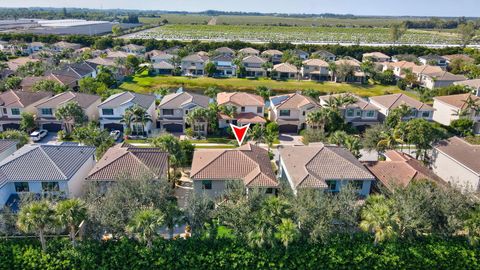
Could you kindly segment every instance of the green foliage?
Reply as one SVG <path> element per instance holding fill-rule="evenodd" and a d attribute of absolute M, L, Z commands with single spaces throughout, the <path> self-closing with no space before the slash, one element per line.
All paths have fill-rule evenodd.
<path fill-rule="evenodd" d="M 63 120 L 65 125 L 65 130 L 67 134 L 71 134 L 73 130 L 74 125 L 84 123 L 86 120 L 86 116 L 83 110 L 78 103 L 74 101 L 71 101 L 59 107 L 58 107 L 56 111 L 55 112 L 55 117 L 59 120 Z"/>
<path fill-rule="evenodd" d="M 20 125 L 20 129 L 25 132 L 28 133 L 29 133 L 35 129 L 36 127 L 35 117 L 32 113 L 26 112 L 22 112 L 21 114 Z"/>
<path fill-rule="evenodd" d="M 101 158 L 106 151 L 115 144 L 114 139 L 109 135 L 108 131 L 99 129 L 94 123 L 87 124 L 89 125 L 76 127 L 72 134 L 72 138 L 77 141 L 85 145 L 92 146 L 96 147 L 96 155 L 97 159 L 101 159 Z"/>
<path fill-rule="evenodd" d="M 471 119 L 465 118 L 462 118 L 454 120 L 450 123 L 450 127 L 455 131 L 455 134 L 464 137 L 473 135 L 473 129 L 475 124 Z"/>
<path fill-rule="evenodd" d="M 216 65 L 212 62 L 208 62 L 205 66 L 205 71 L 207 75 L 207 76 L 212 77 L 214 76 L 217 71 Z"/>
<path fill-rule="evenodd" d="M 17 130 L 9 130 L 1 132 L 0 133 L 0 139 L 5 139 L 16 140 L 18 141 L 17 148 L 20 148 L 26 144 L 29 143 L 30 137 L 29 139 L 29 134 L 25 133 L 25 132 Z"/>
<path fill-rule="evenodd" d="M 212 99 L 216 99 L 217 95 L 220 91 L 220 89 L 216 87 L 215 87 L 211 86 L 213 87 L 209 87 L 204 91 L 204 95 L 205 95 Z"/>
<path fill-rule="evenodd" d="M 98 81 L 95 79 L 91 77 L 85 77 L 79 81 L 79 92 L 81 92 L 89 94 L 95 94 L 103 97 L 106 95 L 104 94 L 108 92 L 108 86 L 103 82 Z"/>
<path fill-rule="evenodd" d="M 4 82 L 4 86 L 6 90 L 15 90 L 19 88 L 22 80 L 21 78 L 16 76 L 14 76 L 6 78 Z"/>
<path fill-rule="evenodd" d="M 260 86 L 256 88 L 255 93 L 260 96 L 266 101 L 268 101 L 270 96 L 274 95 L 273 94 L 272 90 L 269 88 L 265 86 Z"/>
<path fill-rule="evenodd" d="M 46 91 L 56 93 L 60 93 L 64 92 L 68 90 L 68 87 L 63 85 L 56 81 L 55 81 L 47 79 L 46 80 L 42 80 L 37 82 L 32 86 L 32 90 L 35 91 Z"/>

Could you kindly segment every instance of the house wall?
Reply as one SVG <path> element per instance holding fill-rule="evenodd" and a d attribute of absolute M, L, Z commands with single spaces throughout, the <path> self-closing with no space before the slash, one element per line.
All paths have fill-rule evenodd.
<path fill-rule="evenodd" d="M 448 125 L 454 120 L 459 119 L 459 115 L 454 115 L 457 113 L 458 109 L 443 102 L 436 100 L 434 100 L 433 107 L 435 110 L 433 114 L 433 120 L 441 124 L 449 126 Z"/>
<path fill-rule="evenodd" d="M 14 183 L 8 183 L 1 187 L 0 190 L 0 208 L 2 208 L 4 206 L 11 194 L 15 193 Z"/>
<path fill-rule="evenodd" d="M 225 191 L 227 184 L 228 180 L 212 180 L 212 189 L 208 190 L 206 190 L 202 189 L 202 180 L 193 180 L 194 193 L 199 194 L 204 194 L 212 198 L 218 197 L 222 195 Z"/>
<path fill-rule="evenodd" d="M 85 162 L 75 174 L 68 182 L 68 197 L 78 197 L 82 195 L 83 193 L 83 187 L 85 183 L 85 179 L 96 164 L 94 155 L 92 155 L 92 157 Z"/>
<path fill-rule="evenodd" d="M 89 121 L 96 120 L 98 120 L 99 116 L 98 106 L 100 105 L 101 101 L 100 97 L 98 100 L 97 100 L 84 110 L 85 111 L 85 115 L 87 116 Z"/>
<path fill-rule="evenodd" d="M 459 163 L 455 160 L 445 154 L 441 152 L 434 148 L 432 156 L 432 169 L 437 175 L 450 184 L 463 190 L 468 190 L 478 192 L 479 188 L 480 176 L 468 168 Z"/>

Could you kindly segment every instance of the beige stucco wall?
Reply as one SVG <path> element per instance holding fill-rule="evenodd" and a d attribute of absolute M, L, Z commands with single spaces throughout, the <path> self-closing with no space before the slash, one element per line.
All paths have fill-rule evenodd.
<path fill-rule="evenodd" d="M 466 167 L 456 161 L 445 154 L 435 149 L 434 149 L 432 157 L 432 170 L 439 176 L 444 180 L 449 183 L 453 186 L 457 187 L 463 190 L 479 191 L 479 186 L 480 176 Z"/>

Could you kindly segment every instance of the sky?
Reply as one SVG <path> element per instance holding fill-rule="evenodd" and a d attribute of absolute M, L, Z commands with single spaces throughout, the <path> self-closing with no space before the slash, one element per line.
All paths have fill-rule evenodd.
<path fill-rule="evenodd" d="M 388 0 L 243 0 L 239 1 L 217 0 L 106 0 L 0 0 L 0 7 L 65 7 L 108 8 L 140 9 L 149 10 L 194 11 L 214 10 L 231 11 L 241 11 L 271 13 L 313 13 L 317 14 L 324 13 L 367 15 L 399 16 L 403 15 L 416 16 L 447 16 L 456 17 L 460 16 L 473 17 L 480 16 L 480 9 L 479 0 L 400 0 L 396 1 Z"/>

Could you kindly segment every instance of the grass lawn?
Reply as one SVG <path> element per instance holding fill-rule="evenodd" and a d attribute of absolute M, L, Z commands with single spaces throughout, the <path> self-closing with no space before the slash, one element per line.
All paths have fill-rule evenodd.
<path fill-rule="evenodd" d="M 285 81 L 277 81 L 265 78 L 259 79 L 227 78 L 214 78 L 204 77 L 194 78 L 166 76 L 149 76 L 144 74 L 140 74 L 129 79 L 120 85 L 120 89 L 132 91 L 140 93 L 150 93 L 157 89 L 164 87 L 174 88 L 183 87 L 190 91 L 202 91 L 210 86 L 215 86 L 226 91 L 253 91 L 259 86 L 265 86 L 273 89 L 276 93 L 291 92 L 308 89 L 314 89 L 326 93 L 350 92 L 364 97 L 380 95 L 391 93 L 407 93 L 394 86 L 372 85 L 366 85 L 326 82 L 321 83 L 309 81 L 299 81 L 295 80 Z"/>

